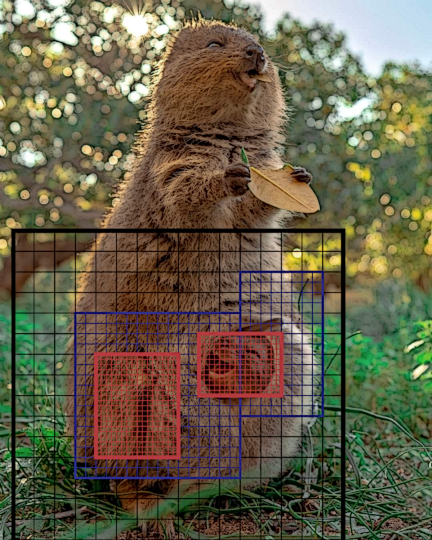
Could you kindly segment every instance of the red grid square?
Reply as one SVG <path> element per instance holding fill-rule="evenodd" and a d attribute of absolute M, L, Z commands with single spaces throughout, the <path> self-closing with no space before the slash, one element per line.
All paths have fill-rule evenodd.
<path fill-rule="evenodd" d="M 197 337 L 198 397 L 283 397 L 283 332 L 198 332 Z"/>
<path fill-rule="evenodd" d="M 95 458 L 119 459 L 180 459 L 180 353 L 111 353 L 95 352 L 94 357 L 95 371 L 94 394 Z"/>

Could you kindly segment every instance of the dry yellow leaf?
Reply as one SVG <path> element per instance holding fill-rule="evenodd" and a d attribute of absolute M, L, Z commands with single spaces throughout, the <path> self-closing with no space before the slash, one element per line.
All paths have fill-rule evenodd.
<path fill-rule="evenodd" d="M 265 74 L 256 74 L 258 75 L 253 75 L 253 79 L 254 78 L 260 81 L 265 82 L 271 82 L 272 80 L 272 79 L 269 75 Z"/>
<path fill-rule="evenodd" d="M 251 181 L 248 187 L 254 195 L 259 199 L 268 204 L 281 209 L 306 213 L 312 213 L 317 212 L 320 208 L 319 202 L 315 194 L 311 188 L 307 183 L 295 180 L 291 175 L 293 168 L 287 165 L 285 168 L 277 170 L 260 170 L 250 167 L 251 173 Z"/>

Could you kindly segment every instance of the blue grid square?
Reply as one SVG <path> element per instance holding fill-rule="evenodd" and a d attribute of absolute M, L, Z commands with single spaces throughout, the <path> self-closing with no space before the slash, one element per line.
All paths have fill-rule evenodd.
<path fill-rule="evenodd" d="M 238 329 L 238 314 L 228 313 L 87 313 L 77 312 L 75 318 L 75 478 L 156 479 L 239 479 L 241 469 L 241 425 L 239 400 L 231 399 L 197 398 L 197 357 L 196 352 L 198 331 L 228 331 L 232 328 Z M 93 422 L 93 397 L 94 391 L 93 366 L 95 352 L 180 352 L 181 450 L 181 459 L 149 460 L 128 459 L 122 460 L 94 459 Z"/>
<path fill-rule="evenodd" d="M 284 398 L 260 398 L 258 404 L 256 399 L 242 398 L 242 417 L 322 417 L 324 413 L 323 409 L 324 389 L 324 363 L 324 272 L 318 271 L 240 271 L 240 295 L 241 330 L 252 325 L 262 331 L 282 331 L 284 335 Z M 299 369 L 294 370 L 294 364 L 301 364 L 301 375 L 298 374 Z"/>

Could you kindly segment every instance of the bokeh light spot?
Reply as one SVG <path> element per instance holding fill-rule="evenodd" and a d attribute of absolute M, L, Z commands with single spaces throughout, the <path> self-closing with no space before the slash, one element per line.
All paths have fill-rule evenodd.
<path fill-rule="evenodd" d="M 140 37 L 145 35 L 149 32 L 149 28 L 144 16 L 139 14 L 133 15 L 128 13 L 123 17 L 122 23 L 126 30 L 131 34 L 136 37 Z"/>

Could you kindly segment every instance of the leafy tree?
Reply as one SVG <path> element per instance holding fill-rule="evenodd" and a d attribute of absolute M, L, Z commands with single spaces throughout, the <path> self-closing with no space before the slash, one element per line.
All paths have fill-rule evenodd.
<path fill-rule="evenodd" d="M 417 65 L 407 66 L 387 65 L 378 80 L 368 76 L 357 59 L 350 54 L 344 36 L 335 33 L 331 26 L 317 24 L 306 27 L 286 16 L 279 22 L 277 34 L 266 45 L 273 55 L 288 68 L 283 78 L 295 112 L 288 134 L 293 146 L 288 146 L 287 160 L 303 165 L 315 174 L 314 186 L 322 205 L 322 211 L 312 216 L 300 226 L 333 227 L 346 227 L 348 239 L 348 275 L 362 285 L 372 285 L 376 280 L 391 278 L 413 280 L 426 289 L 432 277 L 431 265 L 432 245 L 431 227 L 432 219 L 431 193 L 432 177 L 431 149 L 432 145 L 432 73 Z M 353 118 L 353 110 L 362 105 L 363 111 Z"/>
<path fill-rule="evenodd" d="M 260 35 L 262 42 L 280 68 L 280 75 L 294 113 L 287 131 L 287 160 L 308 168 L 315 176 L 314 185 L 323 210 L 300 223 L 300 227 L 346 227 L 348 238 L 348 271 L 351 281 L 364 286 L 385 279 L 410 279 L 427 288 L 431 275 L 432 238 L 431 177 L 432 90 L 431 73 L 415 65 L 407 66 L 387 65 L 379 79 L 368 76 L 358 59 L 350 53 L 344 36 L 328 25 L 315 23 L 307 27 L 285 14 L 272 35 L 263 35 L 259 10 L 226 0 L 168 0 L 155 4 L 142 20 L 132 19 L 126 7 L 110 2 L 64 0 L 63 6 L 46 0 L 35 2 L 2 3 L 0 31 L 0 252 L 6 262 L 2 285 L 6 288 L 11 228 L 40 227 L 42 241 L 48 229 L 58 226 L 75 228 L 98 226 L 104 207 L 116 203 L 115 185 L 130 173 L 134 158 L 131 149 L 139 119 L 145 123 L 145 103 L 150 90 L 150 77 L 170 35 L 191 12 L 228 21 L 233 20 Z M 337 270 L 341 260 L 336 259 L 328 263 Z"/>
<path fill-rule="evenodd" d="M 432 221 L 432 114 L 432 74 L 417 66 L 399 66 L 388 63 L 374 88 L 376 98 L 374 106 L 357 120 L 358 126 L 348 126 L 347 133 L 348 148 L 353 156 L 346 165 L 348 182 L 360 184 L 359 204 L 348 230 L 351 245 L 363 253 L 356 259 L 355 254 L 351 255 L 350 275 L 403 278 L 414 281 L 423 288 L 427 288 L 432 277 L 431 265 L 432 247 L 431 225 Z"/>
<path fill-rule="evenodd" d="M 5 1 L 1 7 L 0 44 L 0 225 L 0 254 L 6 262 L 3 274 L 3 287 L 10 288 L 10 263 L 7 259 L 10 252 L 12 228 L 41 227 L 40 242 L 49 239 L 42 231 L 58 226 L 75 228 L 98 226 L 105 207 L 117 201 L 112 195 L 119 180 L 127 177 L 132 166 L 134 157 L 131 149 L 139 119 L 145 119 L 144 103 L 149 91 L 150 79 L 156 62 L 163 52 L 170 35 L 193 9 L 191 3 L 174 0 L 167 0 L 153 6 L 152 10 L 130 22 L 132 15 L 126 7 L 110 2 L 78 0 L 52 3 L 48 0 L 32 4 L 26 0 L 15 3 Z M 218 16 L 227 21 L 236 17 L 241 24 L 259 27 L 259 13 L 237 7 L 228 8 L 215 0 L 211 2 L 194 2 L 194 13 L 200 12 L 205 16 Z M 36 254 L 36 265 L 44 263 Z M 67 236 L 62 249 L 68 250 Z"/>

